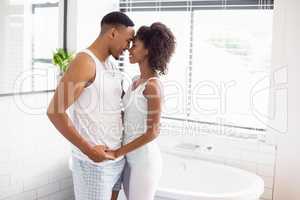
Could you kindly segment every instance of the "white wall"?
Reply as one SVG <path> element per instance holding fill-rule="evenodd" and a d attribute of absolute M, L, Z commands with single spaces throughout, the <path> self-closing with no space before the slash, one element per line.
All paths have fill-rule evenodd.
<path fill-rule="evenodd" d="M 0 2 L 0 42 L 1 46 L 0 51 L 0 93 L 10 93 L 14 91 L 14 82 L 16 78 L 23 70 L 28 69 L 27 61 L 26 56 L 30 55 L 29 50 L 24 48 L 26 48 L 28 43 L 24 40 L 28 40 L 31 38 L 27 38 L 27 19 L 26 17 L 29 6 L 28 2 L 10 2 L 9 0 L 5 0 Z M 28 91 L 30 85 L 26 85 L 23 89 Z"/>
<path fill-rule="evenodd" d="M 4 32 L 5 28 L 5 17 L 6 13 L 5 11 L 7 7 L 7 2 L 5 1 L 0 1 L 0 42 L 2 45 L 3 47 L 5 44 L 5 39 L 4 35 L 5 36 Z M 2 80 L 1 74 L 3 74 L 2 70 L 3 70 L 1 66 L 3 66 L 4 62 L 3 63 L 4 57 L 4 52 L 1 47 L 0 52 L 0 77 Z"/>
<path fill-rule="evenodd" d="M 0 118 L 1 124 L 0 139 L 0 200 L 46 200 L 54 199 L 58 200 L 67 199 L 69 200 L 73 198 L 73 189 L 71 173 L 68 167 L 68 158 L 70 154 L 70 147 L 68 142 L 60 135 L 49 121 L 46 115 L 47 106 L 53 93 L 40 94 L 4 97 L 0 97 L 0 107 L 1 113 Z"/>
<path fill-rule="evenodd" d="M 276 87 L 279 95 L 273 97 L 271 103 L 277 104 L 271 111 L 272 112 L 282 116 L 287 115 L 286 119 L 275 118 L 271 120 L 270 124 L 273 129 L 270 129 L 269 134 L 270 138 L 277 144 L 277 154 L 274 196 L 274 200 L 296 200 L 300 199 L 300 171 L 300 161 L 299 157 L 300 153 L 300 125 L 299 121 L 300 113 L 300 56 L 300 11 L 300 0 L 275 0 L 274 21 L 273 56 L 273 69 L 275 73 L 278 69 L 282 69 L 288 73 L 288 76 L 274 76 L 274 83 L 281 87 Z M 286 88 L 284 81 L 284 77 L 287 77 L 287 84 L 288 92 L 283 92 Z M 286 121 L 288 127 L 284 128 L 284 123 L 282 123 L 282 119 Z M 286 98 L 288 107 L 287 108 L 284 102 Z M 278 98 L 281 104 L 278 104 Z"/>

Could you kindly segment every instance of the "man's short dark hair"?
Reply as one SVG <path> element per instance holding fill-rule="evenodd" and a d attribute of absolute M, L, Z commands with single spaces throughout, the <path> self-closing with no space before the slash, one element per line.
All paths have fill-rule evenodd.
<path fill-rule="evenodd" d="M 101 23 L 101 27 L 103 27 L 103 25 L 116 25 L 116 26 L 120 25 L 124 25 L 125 27 L 134 26 L 134 24 L 132 20 L 125 14 L 121 12 L 116 11 L 114 12 L 109 13 L 102 18 Z"/>

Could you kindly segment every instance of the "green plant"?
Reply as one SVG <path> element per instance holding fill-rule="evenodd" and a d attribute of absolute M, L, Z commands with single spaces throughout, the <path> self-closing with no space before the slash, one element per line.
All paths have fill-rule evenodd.
<path fill-rule="evenodd" d="M 53 51 L 52 63 L 57 66 L 58 66 L 60 70 L 60 74 L 65 73 L 70 63 L 74 56 L 74 54 L 66 51 L 62 48 L 58 48 L 54 53 Z"/>

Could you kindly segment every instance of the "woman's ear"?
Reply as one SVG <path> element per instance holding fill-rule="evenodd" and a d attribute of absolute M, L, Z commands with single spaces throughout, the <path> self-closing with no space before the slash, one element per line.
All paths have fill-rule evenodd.
<path fill-rule="evenodd" d="M 145 51 L 145 56 L 148 56 L 149 52 L 147 48 Z"/>

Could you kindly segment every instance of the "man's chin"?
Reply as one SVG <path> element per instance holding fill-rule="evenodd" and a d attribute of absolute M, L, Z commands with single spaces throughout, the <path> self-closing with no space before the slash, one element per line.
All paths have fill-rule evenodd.
<path fill-rule="evenodd" d="M 117 54 L 119 55 L 111 55 L 117 60 L 119 60 L 122 54 Z"/>
<path fill-rule="evenodd" d="M 114 59 L 119 60 L 120 56 L 118 56 L 112 55 Z"/>

